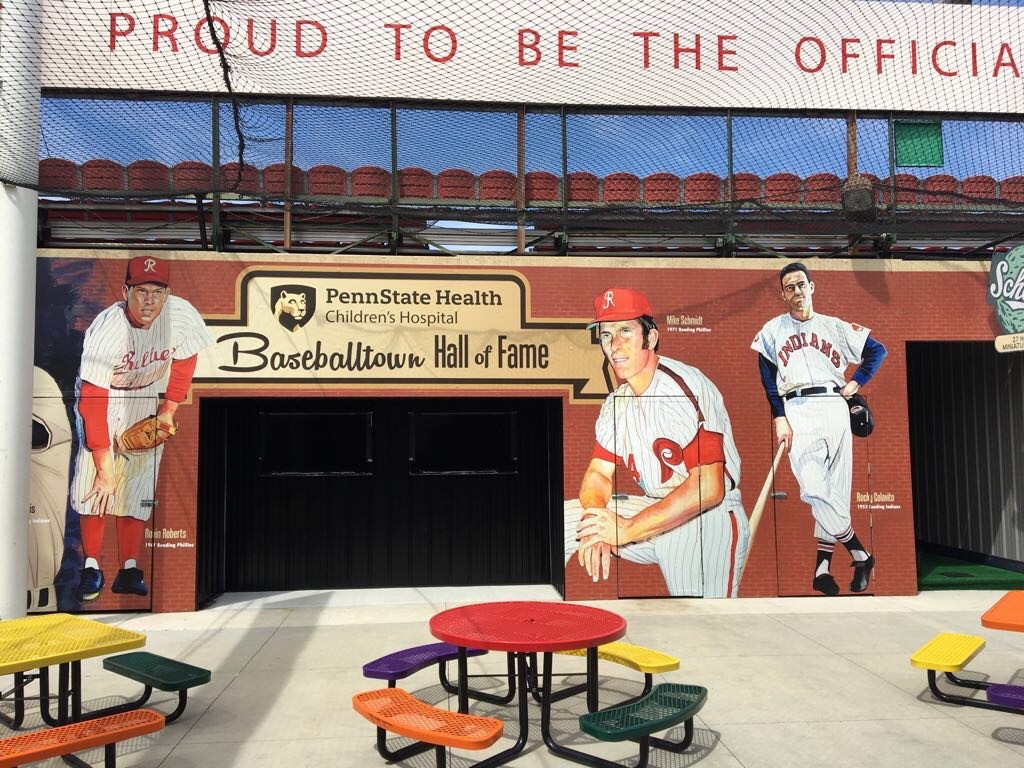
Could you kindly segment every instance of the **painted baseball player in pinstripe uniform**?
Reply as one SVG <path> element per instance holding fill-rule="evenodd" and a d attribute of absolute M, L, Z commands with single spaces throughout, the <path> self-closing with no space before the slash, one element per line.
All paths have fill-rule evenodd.
<path fill-rule="evenodd" d="M 737 596 L 749 542 L 749 528 L 739 493 L 740 461 L 722 396 L 713 383 L 697 368 L 658 355 L 659 334 L 648 299 L 633 289 L 613 288 L 600 293 L 594 303 L 601 347 L 621 384 L 604 402 L 596 426 L 596 445 L 579 491 L 579 501 L 566 503 L 566 561 L 574 554 L 595 581 L 609 576 L 611 556 L 616 555 L 634 562 L 659 565 L 670 595 L 717 597 Z M 615 487 L 615 464 L 623 465 L 643 494 L 628 496 Z"/>
<path fill-rule="evenodd" d="M 852 479 L 852 441 L 847 400 L 871 379 L 886 356 L 885 347 L 871 337 L 868 328 L 814 312 L 812 299 L 815 287 L 804 264 L 798 262 L 785 265 L 780 274 L 782 297 L 789 311 L 764 324 L 751 346 L 758 353 L 761 379 L 770 404 L 778 443 L 787 445 L 792 469 L 801 489 L 801 499 L 810 505 L 815 524 L 817 559 L 812 588 L 826 595 L 836 595 L 841 590 L 830 572 L 831 558 L 837 540 L 852 554 L 854 575 L 849 588 L 853 593 L 866 591 L 875 558 L 866 551 L 853 530 L 850 511 Z M 850 381 L 846 381 L 845 370 L 852 364 L 859 364 Z"/>
<path fill-rule="evenodd" d="M 28 528 L 28 612 L 57 611 L 57 598 L 54 585 L 63 555 L 69 467 L 73 435 L 60 387 L 49 373 L 36 365 L 33 378 L 32 442 Z"/>
<path fill-rule="evenodd" d="M 104 535 L 104 515 L 116 516 L 120 567 L 111 590 L 116 593 L 145 595 L 149 592 L 138 564 L 146 522 L 150 517 L 163 444 L 143 453 L 124 454 L 118 446 L 119 435 L 133 423 L 155 413 L 164 424 L 173 424 L 178 404 L 186 398 L 195 367 L 197 353 L 213 343 L 201 316 L 188 301 L 170 294 L 168 262 L 142 255 L 129 261 L 122 291 L 123 300 L 100 312 L 86 332 L 76 391 L 77 433 L 80 445 L 71 486 L 71 504 L 80 517 L 85 562 L 80 576 L 79 595 L 84 600 L 97 599 L 105 582 L 99 561 Z M 161 403 L 159 393 L 166 377 L 165 397 Z"/>

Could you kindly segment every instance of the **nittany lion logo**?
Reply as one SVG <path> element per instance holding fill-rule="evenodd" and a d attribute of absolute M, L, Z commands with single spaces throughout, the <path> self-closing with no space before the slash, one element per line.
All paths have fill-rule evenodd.
<path fill-rule="evenodd" d="M 314 315 L 316 299 L 315 289 L 305 285 L 292 284 L 275 286 L 271 290 L 270 303 L 271 309 L 278 321 L 285 329 L 294 332 L 305 325 Z"/>
<path fill-rule="evenodd" d="M 993 255 L 989 277 L 987 301 L 994 306 L 1000 325 L 1007 334 L 1024 333 L 1024 246 L 1017 246 L 1004 255 Z"/>

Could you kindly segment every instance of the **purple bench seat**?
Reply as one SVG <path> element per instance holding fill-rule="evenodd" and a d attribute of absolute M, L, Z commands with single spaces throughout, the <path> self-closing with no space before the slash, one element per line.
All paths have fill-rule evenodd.
<path fill-rule="evenodd" d="M 1005 684 L 992 684 L 986 690 L 986 697 L 990 702 L 1004 706 L 1018 708 L 1024 710 L 1024 686 Z"/>
<path fill-rule="evenodd" d="M 430 644 L 404 649 L 379 658 L 364 665 L 363 670 L 364 677 L 387 680 L 389 688 L 394 688 L 398 679 L 406 678 L 416 672 L 436 664 L 440 683 L 449 694 L 458 694 L 458 686 L 449 680 L 446 673 L 445 663 L 458 660 L 458 646 L 445 642 L 438 642 Z M 513 654 L 507 655 L 507 669 L 505 674 L 508 684 L 508 691 L 500 695 L 472 688 L 468 688 L 468 695 L 472 698 L 491 703 L 508 704 L 515 697 L 515 676 Z M 475 657 L 487 654 L 487 650 L 466 648 L 466 657 Z M 494 677 L 485 673 L 484 675 L 468 675 L 468 677 Z M 389 757 L 389 760 L 401 759 Z"/>
<path fill-rule="evenodd" d="M 458 647 L 444 641 L 425 645 L 404 649 L 376 659 L 363 666 L 363 673 L 365 677 L 390 681 L 388 686 L 393 687 L 396 680 L 405 678 L 416 672 L 436 664 L 442 665 L 446 662 L 458 660 Z M 467 649 L 467 657 L 484 655 L 488 651 L 477 649 Z"/>

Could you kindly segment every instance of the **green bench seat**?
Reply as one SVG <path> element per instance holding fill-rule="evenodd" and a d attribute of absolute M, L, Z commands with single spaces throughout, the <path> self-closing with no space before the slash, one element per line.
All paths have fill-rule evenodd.
<path fill-rule="evenodd" d="M 138 708 L 147 702 L 154 688 L 166 692 L 177 692 L 179 696 L 178 706 L 172 713 L 166 716 L 166 722 L 174 722 L 183 712 L 187 703 L 187 695 L 190 688 L 208 683 L 211 679 L 211 671 L 199 667 L 144 651 L 137 651 L 108 657 L 103 660 L 103 668 L 145 685 L 144 693 L 138 699 L 123 706 L 125 710 Z"/>
<path fill-rule="evenodd" d="M 707 689 L 701 686 L 672 683 L 664 683 L 655 686 L 649 694 L 634 702 L 620 705 L 580 716 L 580 727 L 583 732 L 604 741 L 636 740 L 685 722 L 692 724 L 692 718 L 703 706 L 707 697 Z"/>
<path fill-rule="evenodd" d="M 639 745 L 639 757 L 633 768 L 646 768 L 650 748 L 655 747 L 674 753 L 684 752 L 693 741 L 693 717 L 704 707 L 708 692 L 706 688 L 696 685 L 672 683 L 663 683 L 653 687 L 649 693 L 635 701 L 581 715 L 579 721 L 581 731 L 601 741 L 636 741 Z M 554 742 L 546 736 L 545 740 L 553 752 L 574 761 L 604 766 L 612 763 Z M 676 741 L 653 737 L 654 733 L 666 730 L 682 723 L 685 729 L 683 739 Z"/>

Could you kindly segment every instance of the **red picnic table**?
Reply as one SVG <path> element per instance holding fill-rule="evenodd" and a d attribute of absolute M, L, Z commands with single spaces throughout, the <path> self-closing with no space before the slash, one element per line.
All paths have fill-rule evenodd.
<path fill-rule="evenodd" d="M 625 618 L 606 610 L 567 602 L 513 601 L 474 604 L 449 609 L 435 615 L 430 621 L 430 631 L 436 638 L 459 646 L 458 689 L 459 712 L 468 712 L 468 676 L 466 648 L 503 651 L 514 656 L 519 708 L 519 736 L 512 747 L 477 764 L 480 768 L 501 765 L 523 750 L 528 740 L 530 681 L 527 658 L 536 653 L 544 653 L 543 685 L 540 693 L 542 710 L 541 727 L 544 741 L 554 753 L 563 750 L 550 738 L 551 668 L 552 652 L 587 648 L 587 690 L 588 710 L 597 708 L 597 646 L 620 639 L 626 634 Z M 604 764 L 595 758 L 595 764 Z"/>

